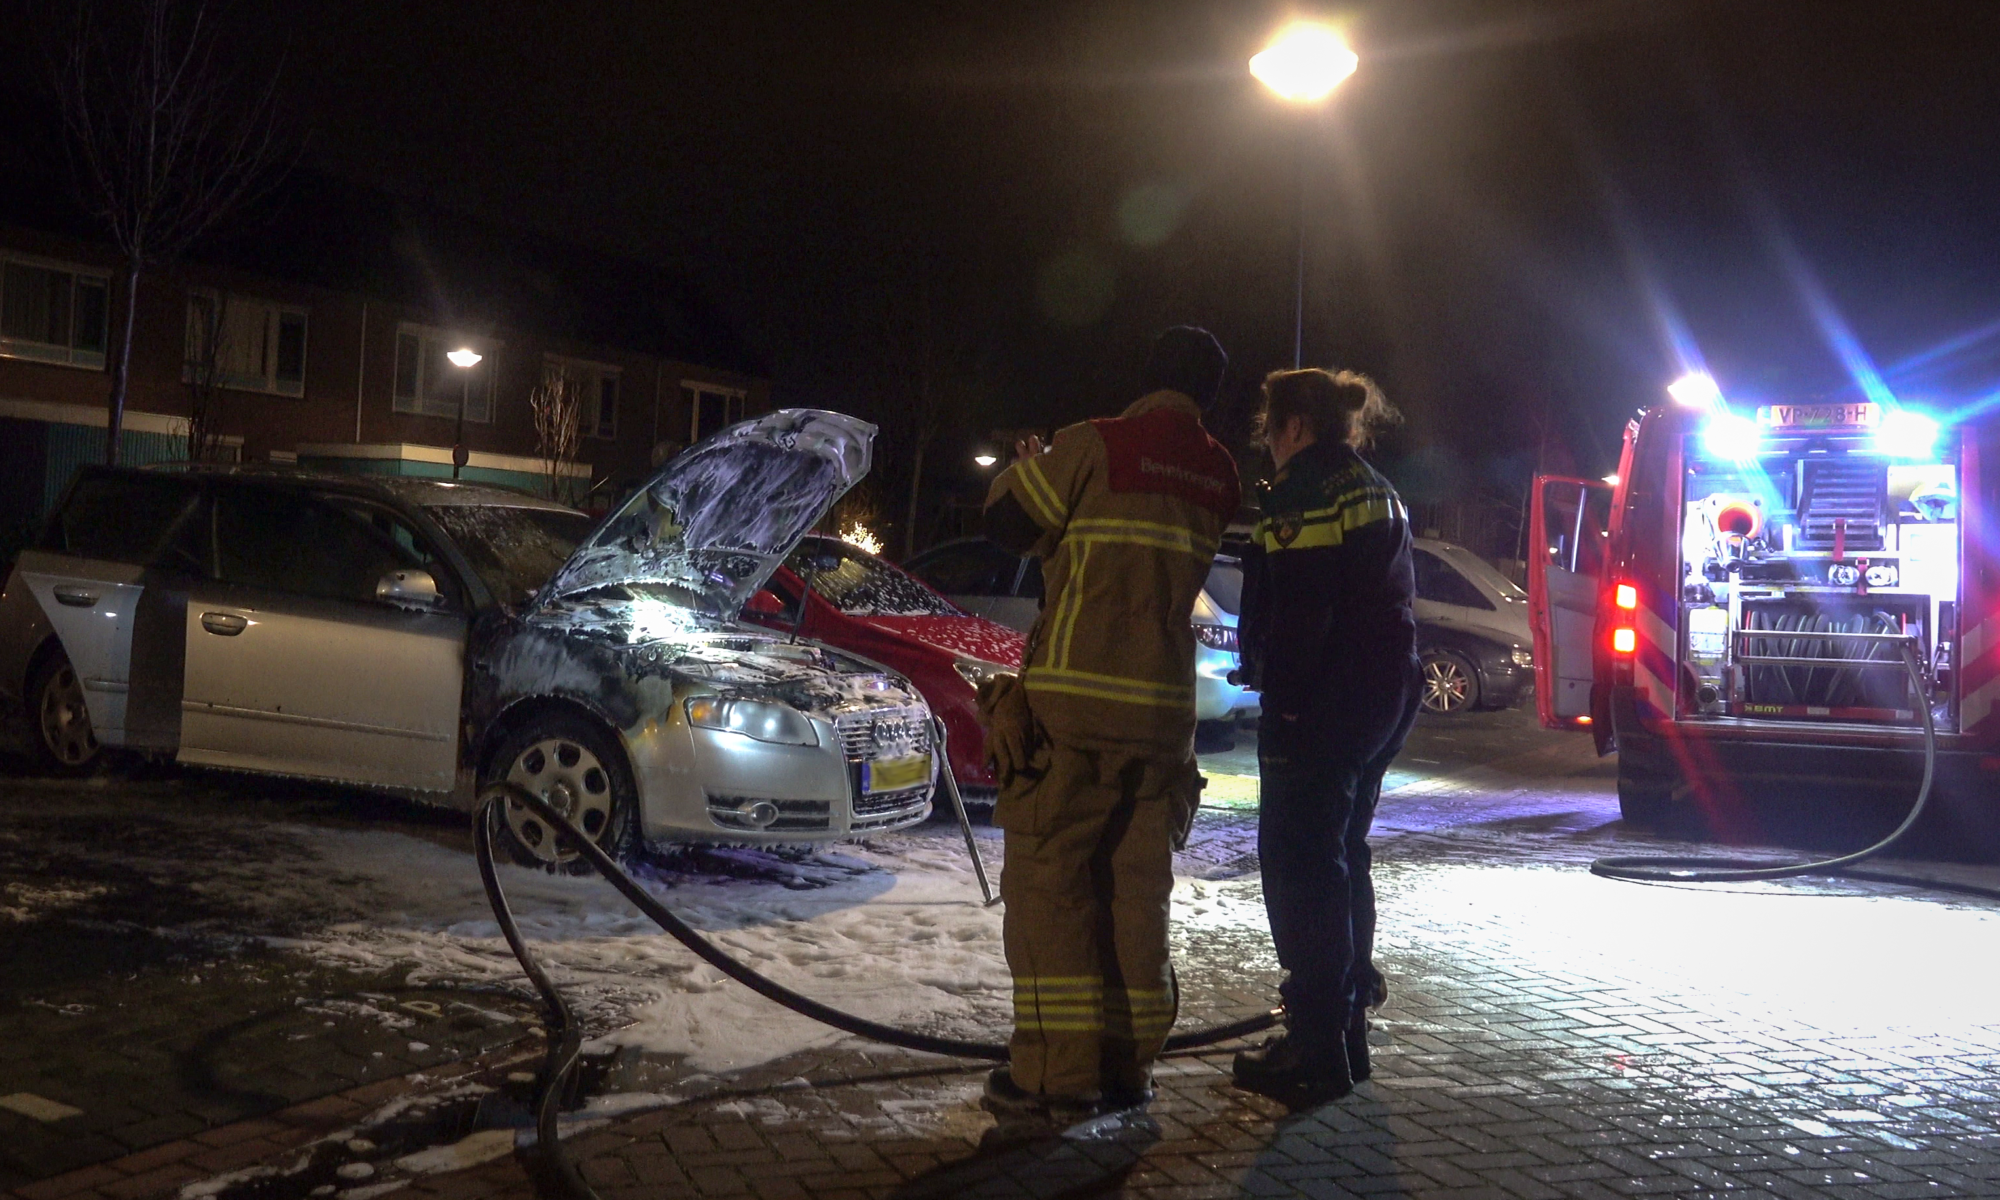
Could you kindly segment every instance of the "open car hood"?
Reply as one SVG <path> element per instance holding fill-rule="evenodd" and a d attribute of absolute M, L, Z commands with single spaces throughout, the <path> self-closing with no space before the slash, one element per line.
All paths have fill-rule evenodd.
<path fill-rule="evenodd" d="M 868 472 L 875 426 L 852 417 L 824 410 L 787 408 L 732 426 L 674 457 L 583 542 L 536 596 L 534 612 L 603 588 L 633 588 L 653 599 L 719 620 L 733 620 L 747 600 L 839 498 Z"/>

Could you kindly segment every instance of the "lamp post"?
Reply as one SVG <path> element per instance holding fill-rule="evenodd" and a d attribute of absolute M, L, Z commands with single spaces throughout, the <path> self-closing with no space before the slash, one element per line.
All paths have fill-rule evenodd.
<path fill-rule="evenodd" d="M 452 477 L 455 481 L 469 458 L 463 439 L 467 395 L 469 391 L 469 377 L 461 378 L 461 387 L 457 411 Z M 446 358 L 454 366 L 462 370 L 468 371 L 482 361 L 483 356 L 467 346 L 447 352 Z"/>
<path fill-rule="evenodd" d="M 1315 22 L 1298 22 L 1285 27 L 1267 47 L 1248 61 L 1251 74 L 1279 97 L 1301 108 L 1294 320 L 1294 370 L 1302 366 L 1304 282 L 1306 260 L 1307 192 L 1310 116 L 1358 66 L 1358 58 L 1335 29 Z"/>

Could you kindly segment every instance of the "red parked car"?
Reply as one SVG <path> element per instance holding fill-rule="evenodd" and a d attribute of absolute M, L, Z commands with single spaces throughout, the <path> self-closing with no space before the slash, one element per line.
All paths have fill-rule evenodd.
<path fill-rule="evenodd" d="M 976 721 L 976 686 L 983 678 L 1020 669 L 1026 638 L 1013 629 L 964 612 L 923 583 L 883 559 L 835 538 L 808 536 L 744 609 L 744 620 L 787 632 L 797 623 L 800 635 L 874 660 L 910 678 L 946 727 L 950 764 L 966 800 L 991 803 L 997 793 L 997 782 L 984 757 L 984 733 Z M 812 576 L 803 623 L 798 621 L 802 576 Z"/>

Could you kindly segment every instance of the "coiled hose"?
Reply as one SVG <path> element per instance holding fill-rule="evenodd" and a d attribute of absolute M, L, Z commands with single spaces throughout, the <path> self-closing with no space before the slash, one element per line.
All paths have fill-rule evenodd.
<path fill-rule="evenodd" d="M 1911 638 L 1901 642 L 1901 653 L 1924 730 L 1924 768 L 1916 799 L 1902 822 L 1887 836 L 1862 850 L 1828 859 L 1792 863 L 1714 856 L 1618 856 L 1599 858 L 1590 865 L 1592 873 L 1602 877 L 1641 882 L 1734 882 L 1783 879 L 1809 875 L 1844 873 L 1846 869 L 1886 851 L 1914 827 L 1930 800 L 1936 764 L 1936 730 L 1919 661 L 1916 639 Z"/>
<path fill-rule="evenodd" d="M 919 1033 L 855 1016 L 803 995 L 773 981 L 726 954 L 634 881 L 621 865 L 550 804 L 516 785 L 500 782 L 490 786 L 474 820 L 475 849 L 482 881 L 495 917 L 514 956 L 548 1008 L 549 1040 L 535 1105 L 539 1144 L 556 1188 L 577 1198 L 596 1196 L 561 1149 L 558 1131 L 559 1104 L 580 1057 L 581 1033 L 573 1012 L 530 950 L 519 931 L 493 865 L 493 829 L 503 803 L 519 801 L 569 840 L 606 880 L 655 923 L 707 963 L 761 995 L 815 1021 L 856 1036 L 906 1049 L 952 1057 L 1004 1062 L 1009 1057 L 1006 1043 L 969 1041 Z M 1249 1018 L 1168 1037 L 1165 1050 L 1197 1049 L 1272 1029 L 1283 1017 L 1280 1009 Z M 963 813 L 954 781 L 947 780 L 950 795 Z"/>

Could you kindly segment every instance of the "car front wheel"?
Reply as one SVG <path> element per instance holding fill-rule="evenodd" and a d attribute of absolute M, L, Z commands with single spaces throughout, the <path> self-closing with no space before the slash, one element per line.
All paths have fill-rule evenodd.
<path fill-rule="evenodd" d="M 636 844 L 637 796 L 635 783 L 616 739 L 598 725 L 571 713 L 556 713 L 532 719 L 506 737 L 491 760 L 488 783 L 510 783 L 547 802 L 613 858 L 621 857 Z M 595 869 L 571 840 L 518 798 L 503 804 L 500 843 L 517 863 L 567 874 L 588 875 Z"/>
<path fill-rule="evenodd" d="M 1437 649 L 1423 651 L 1421 658 L 1422 683 L 1421 704 L 1424 711 L 1437 715 L 1456 716 L 1470 711 L 1478 706 L 1480 699 L 1480 685 L 1476 671 L 1468 660 L 1453 651 Z"/>
<path fill-rule="evenodd" d="M 103 750 L 95 737 L 80 677 L 65 653 L 58 649 L 37 670 L 29 692 L 34 719 L 36 759 L 45 770 L 68 775 L 86 774 L 98 765 Z"/>

